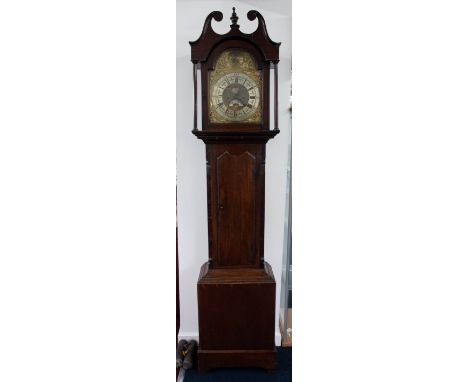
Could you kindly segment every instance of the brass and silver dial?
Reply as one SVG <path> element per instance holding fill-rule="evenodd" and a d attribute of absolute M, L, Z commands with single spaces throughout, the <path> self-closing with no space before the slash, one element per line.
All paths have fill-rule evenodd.
<path fill-rule="evenodd" d="M 260 96 L 260 92 L 258 86 L 254 80 L 244 73 L 234 72 L 223 76 L 213 85 L 211 104 L 213 105 L 213 109 L 220 117 L 229 121 L 244 121 L 254 114 L 259 106 Z"/>

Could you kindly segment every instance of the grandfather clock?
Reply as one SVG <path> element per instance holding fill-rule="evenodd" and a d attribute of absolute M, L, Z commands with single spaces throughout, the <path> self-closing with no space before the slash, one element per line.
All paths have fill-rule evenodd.
<path fill-rule="evenodd" d="M 197 287 L 198 296 L 199 342 L 198 359 L 201 372 L 216 367 L 260 367 L 270 370 L 276 369 L 275 330 L 275 299 L 276 285 L 271 267 L 264 259 L 265 159 L 265 143 L 279 133 L 277 114 L 277 64 L 279 60 L 279 44 L 269 38 L 264 19 L 259 12 L 252 10 L 247 13 L 248 20 L 258 20 L 258 27 L 252 34 L 246 34 L 240 31 L 234 7 L 229 33 L 220 35 L 213 31 L 211 24 L 212 20 L 221 21 L 224 15 L 218 11 L 211 12 L 206 18 L 201 36 L 190 44 L 194 79 L 194 135 L 206 144 L 209 260 L 202 265 Z M 274 128 L 270 129 L 270 70 L 274 72 Z M 201 130 L 197 126 L 197 81 L 201 74 Z"/>

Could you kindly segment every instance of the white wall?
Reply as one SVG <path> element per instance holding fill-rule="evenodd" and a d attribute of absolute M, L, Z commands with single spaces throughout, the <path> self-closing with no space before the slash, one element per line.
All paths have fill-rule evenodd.
<path fill-rule="evenodd" d="M 179 266 L 181 322 L 179 338 L 198 338 L 198 320 L 196 288 L 200 267 L 208 258 L 205 144 L 191 133 L 193 126 L 193 98 L 192 67 L 189 42 L 197 39 L 201 33 L 204 20 L 211 11 L 218 10 L 222 12 L 225 18 L 219 23 L 212 21 L 213 29 L 219 33 L 226 33 L 229 29 L 232 7 L 235 6 L 241 31 L 251 33 L 257 28 L 257 21 L 249 21 L 246 15 L 249 10 L 256 9 L 264 16 L 269 35 L 273 41 L 281 42 L 280 51 L 280 62 L 278 66 L 279 84 L 279 127 L 282 132 L 267 144 L 265 212 L 265 259 L 271 264 L 277 282 L 276 305 L 276 345 L 281 344 L 278 323 L 284 224 L 288 138 L 290 126 L 288 111 L 291 79 L 291 5 L 289 0 L 264 1 L 211 1 L 177 0 L 177 9 L 177 160 L 178 229 L 179 235 Z"/>

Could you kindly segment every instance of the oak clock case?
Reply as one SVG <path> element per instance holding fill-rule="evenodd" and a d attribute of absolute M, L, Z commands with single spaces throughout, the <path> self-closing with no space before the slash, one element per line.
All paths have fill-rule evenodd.
<path fill-rule="evenodd" d="M 195 41 L 190 42 L 194 84 L 194 123 L 193 134 L 206 144 L 208 225 L 208 261 L 202 265 L 197 285 L 199 334 L 198 364 L 201 372 L 218 367 L 260 367 L 273 371 L 276 367 L 275 332 L 275 302 L 276 284 L 271 267 L 264 259 L 265 173 L 266 142 L 279 133 L 277 122 L 277 64 L 279 60 L 279 43 L 272 41 L 268 35 L 264 19 L 259 12 L 252 10 L 246 14 L 250 21 L 258 20 L 258 27 L 252 34 L 246 34 L 240 31 L 237 14 L 233 8 L 229 33 L 220 35 L 213 31 L 211 24 L 212 20 L 221 21 L 224 15 L 218 11 L 211 12 L 205 20 L 201 36 Z M 197 125 L 197 82 L 201 75 L 201 129 Z M 274 96 L 274 128 L 270 128 L 270 96 Z M 270 72 L 274 75 L 274 94 L 270 88 Z"/>

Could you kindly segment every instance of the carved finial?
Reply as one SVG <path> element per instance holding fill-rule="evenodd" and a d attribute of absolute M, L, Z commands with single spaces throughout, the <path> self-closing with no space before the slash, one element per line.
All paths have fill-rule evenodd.
<path fill-rule="evenodd" d="M 232 28 L 239 28 L 239 25 L 237 23 L 238 18 L 236 13 L 235 11 L 235 7 L 233 7 L 233 12 L 231 18 L 230 18 L 232 22 L 231 27 Z"/>

